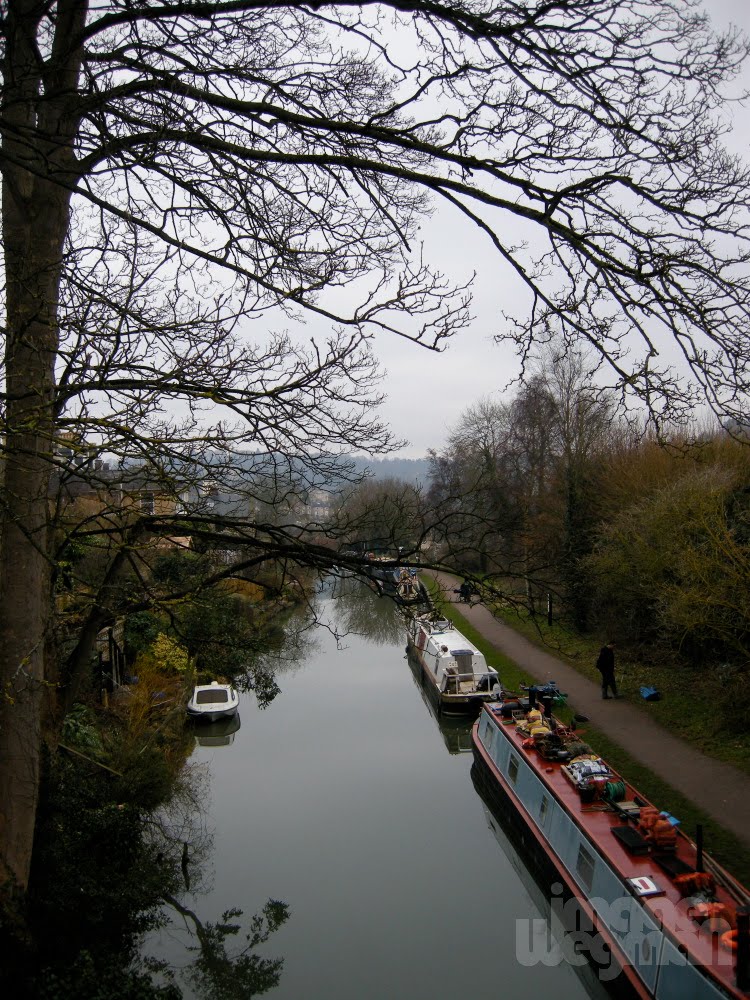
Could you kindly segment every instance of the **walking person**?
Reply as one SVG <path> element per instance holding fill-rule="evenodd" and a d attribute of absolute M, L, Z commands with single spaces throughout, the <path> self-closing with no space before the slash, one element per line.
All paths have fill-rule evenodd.
<path fill-rule="evenodd" d="M 596 665 L 602 677 L 602 699 L 609 699 L 608 689 L 611 689 L 613 698 L 619 698 L 615 678 L 615 673 L 614 642 L 610 641 L 604 646 L 600 650 Z"/>

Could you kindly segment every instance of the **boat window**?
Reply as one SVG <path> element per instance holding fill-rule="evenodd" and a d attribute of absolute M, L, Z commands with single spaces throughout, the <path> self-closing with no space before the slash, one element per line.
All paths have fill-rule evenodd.
<path fill-rule="evenodd" d="M 494 738 L 494 727 L 492 727 L 486 718 L 482 722 L 481 736 L 485 747 L 489 750 L 492 746 Z"/>
<path fill-rule="evenodd" d="M 515 785 L 517 778 L 519 765 L 519 761 L 517 757 L 511 755 L 508 767 L 508 776 L 511 782 Z"/>
<path fill-rule="evenodd" d="M 539 813 L 540 825 L 544 826 L 548 810 L 549 802 L 547 795 L 543 795 L 541 800 Z"/>
<path fill-rule="evenodd" d="M 228 691 L 224 689 L 212 689 L 197 692 L 196 701 L 197 704 L 202 704 L 226 702 L 229 700 Z"/>
<path fill-rule="evenodd" d="M 594 865 L 594 856 L 582 845 L 580 844 L 576 864 L 576 872 L 579 875 L 584 886 L 587 890 L 591 890 L 593 881 Z"/>

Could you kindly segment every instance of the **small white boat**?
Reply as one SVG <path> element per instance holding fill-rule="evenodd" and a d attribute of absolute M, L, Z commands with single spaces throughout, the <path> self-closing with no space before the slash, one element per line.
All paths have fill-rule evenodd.
<path fill-rule="evenodd" d="M 196 685 L 187 704 L 187 713 L 193 719 L 210 722 L 234 716 L 238 710 L 239 700 L 237 691 L 230 684 L 221 684 L 216 680 L 207 685 Z"/>

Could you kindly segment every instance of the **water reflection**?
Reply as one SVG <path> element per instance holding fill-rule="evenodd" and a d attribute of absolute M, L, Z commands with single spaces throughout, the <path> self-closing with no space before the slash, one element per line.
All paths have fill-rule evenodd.
<path fill-rule="evenodd" d="M 330 581 L 322 591 L 316 609 L 296 619 L 303 665 L 288 682 L 283 653 L 278 663 L 283 694 L 264 711 L 255 711 L 250 697 L 243 706 L 244 723 L 231 752 L 195 746 L 192 763 L 206 770 L 210 786 L 202 805 L 215 830 L 214 872 L 195 871 L 197 892 L 176 892 L 168 929 L 149 938 L 145 951 L 168 965 L 189 1000 L 233 995 L 219 990 L 242 978 L 231 967 L 259 917 L 262 935 L 271 929 L 264 912 L 251 917 L 262 901 L 278 895 L 293 908 L 273 940 L 258 950 L 273 961 L 283 954 L 285 965 L 256 970 L 263 975 L 280 974 L 274 1000 L 380 1000 L 391 996 L 438 1000 L 470 995 L 478 1000 L 554 995 L 581 1000 L 585 994 L 572 968 L 520 967 L 515 950 L 515 924 L 520 915 L 539 916 L 489 831 L 469 775 L 470 721 L 437 716 L 406 659 L 403 619 L 389 599 L 376 597 L 354 582 Z M 244 922 L 247 929 L 218 940 L 214 927 L 228 928 Z M 244 906 L 249 919 L 241 921 L 230 907 Z M 307 628 L 313 619 L 331 623 L 329 628 Z M 178 970 L 194 968 L 198 954 L 201 976 Z M 215 987 L 202 970 L 216 970 Z M 234 997 L 252 996 L 251 985 Z M 437 744 L 436 725 L 446 749 Z"/>
<path fill-rule="evenodd" d="M 265 993 L 279 984 L 284 962 L 283 958 L 269 959 L 256 954 L 256 949 L 267 942 L 270 936 L 288 919 L 289 910 L 286 904 L 277 900 L 268 900 L 262 911 L 251 918 L 248 932 L 244 930 L 240 921 L 244 911 L 236 908 L 224 911 L 219 922 L 202 921 L 194 911 L 175 898 L 168 897 L 164 900 L 181 916 L 195 943 L 189 949 L 197 955 L 190 965 L 180 970 L 180 975 L 194 991 L 195 996 L 209 1000 L 245 1000 Z"/>
<path fill-rule="evenodd" d="M 58 755 L 51 759 L 39 815 L 35 861 L 27 899 L 27 932 L 7 948 L 11 927 L 1 926 L 0 994 L 19 1000 L 79 1000 L 83 998 L 129 998 L 141 1000 L 230 1000 L 261 995 L 280 983 L 284 959 L 260 954 L 269 937 L 289 919 L 288 905 L 271 898 L 259 912 L 243 918 L 243 910 L 230 905 L 217 920 L 214 911 L 204 916 L 214 844 L 205 809 L 210 797 L 210 777 L 205 768 L 187 765 L 169 801 L 156 813 L 124 800 L 125 785 L 117 776 L 80 757 Z M 141 949 L 142 937 L 147 933 L 183 934 L 187 943 L 178 967 L 146 956 Z"/>
<path fill-rule="evenodd" d="M 215 747 L 231 745 L 234 741 L 235 735 L 240 728 L 240 715 L 238 711 L 233 717 L 216 721 L 212 723 L 193 723 L 195 735 L 196 745 L 206 747 Z"/>
<path fill-rule="evenodd" d="M 528 953 L 540 956 L 539 961 L 553 969 L 566 964 L 561 937 L 564 932 L 552 919 L 550 900 L 551 887 L 538 882 L 524 860 L 526 856 L 523 835 L 518 833 L 509 821 L 507 807 L 503 808 L 493 795 L 480 768 L 475 761 L 471 769 L 471 780 L 482 804 L 486 822 L 500 848 L 505 859 L 514 870 L 535 907 L 544 916 L 544 921 L 524 919 L 525 927 L 516 926 L 516 937 L 522 936 Z M 598 977 L 595 969 L 586 962 L 575 964 L 575 970 L 590 1000 L 609 1000 L 611 995 L 605 985 Z M 533 936 L 533 945 L 529 941 L 529 936 Z"/>
<path fill-rule="evenodd" d="M 290 609 L 282 622 L 277 622 L 272 632 L 272 641 L 267 641 L 256 653 L 254 664 L 254 676 L 264 678 L 269 689 L 273 689 L 273 698 L 260 698 L 257 686 L 251 685 L 242 689 L 254 692 L 258 708 L 263 709 L 267 708 L 275 696 L 283 691 L 283 682 L 281 686 L 276 681 L 282 676 L 292 676 L 305 666 L 320 648 L 316 632 L 318 623 L 315 606 L 300 605 Z"/>
<path fill-rule="evenodd" d="M 434 690 L 434 686 L 427 683 L 424 678 L 424 671 L 421 664 L 409 648 L 405 657 L 408 662 L 414 682 L 418 689 L 423 702 L 434 719 L 449 753 L 453 755 L 472 752 L 471 734 L 472 720 L 465 717 L 453 716 L 442 713 Z"/>
<path fill-rule="evenodd" d="M 163 906 L 160 921 L 160 934 L 152 937 L 142 952 L 142 966 L 155 974 L 158 987 L 166 989 L 169 1000 L 184 998 L 194 1000 L 245 1000 L 265 993 L 279 984 L 284 964 L 284 958 L 262 956 L 259 952 L 269 939 L 289 919 L 289 906 L 279 900 L 269 899 L 260 911 L 246 918 L 243 909 L 233 905 L 223 910 L 219 919 L 208 919 L 202 914 L 212 890 L 211 862 L 215 855 L 214 836 L 209 811 L 211 803 L 212 777 L 210 769 L 195 761 L 186 766 L 175 794 L 157 815 L 148 818 L 149 839 L 161 859 L 169 859 L 173 868 L 178 857 L 183 881 L 178 891 L 173 879 L 159 892 Z M 231 742 L 240 727 L 238 716 L 197 728 L 196 743 L 200 746 L 218 746 Z M 180 959 L 175 962 L 162 951 L 160 959 L 153 959 L 152 945 L 163 936 L 181 941 Z"/>
<path fill-rule="evenodd" d="M 406 632 L 404 622 L 400 614 L 396 613 L 396 604 L 390 596 L 376 594 L 362 581 L 352 578 L 336 578 L 330 585 L 330 594 L 334 598 L 337 623 L 337 630 L 344 633 L 355 633 L 367 639 L 375 645 L 387 645 L 406 641 Z"/>

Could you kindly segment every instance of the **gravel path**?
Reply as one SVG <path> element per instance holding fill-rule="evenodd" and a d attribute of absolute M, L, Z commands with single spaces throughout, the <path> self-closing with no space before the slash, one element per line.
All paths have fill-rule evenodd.
<path fill-rule="evenodd" d="M 735 767 L 707 757 L 654 722 L 644 710 L 636 708 L 623 700 L 602 700 L 600 686 L 549 653 L 541 649 L 497 619 L 481 604 L 470 605 L 462 603 L 459 612 L 489 642 L 540 682 L 554 680 L 562 691 L 568 693 L 568 703 L 579 713 L 588 716 L 593 724 L 636 759 L 640 761 L 750 847 L 750 777 Z M 452 590 L 461 581 L 446 574 L 435 574 L 449 601 L 458 601 Z"/>

